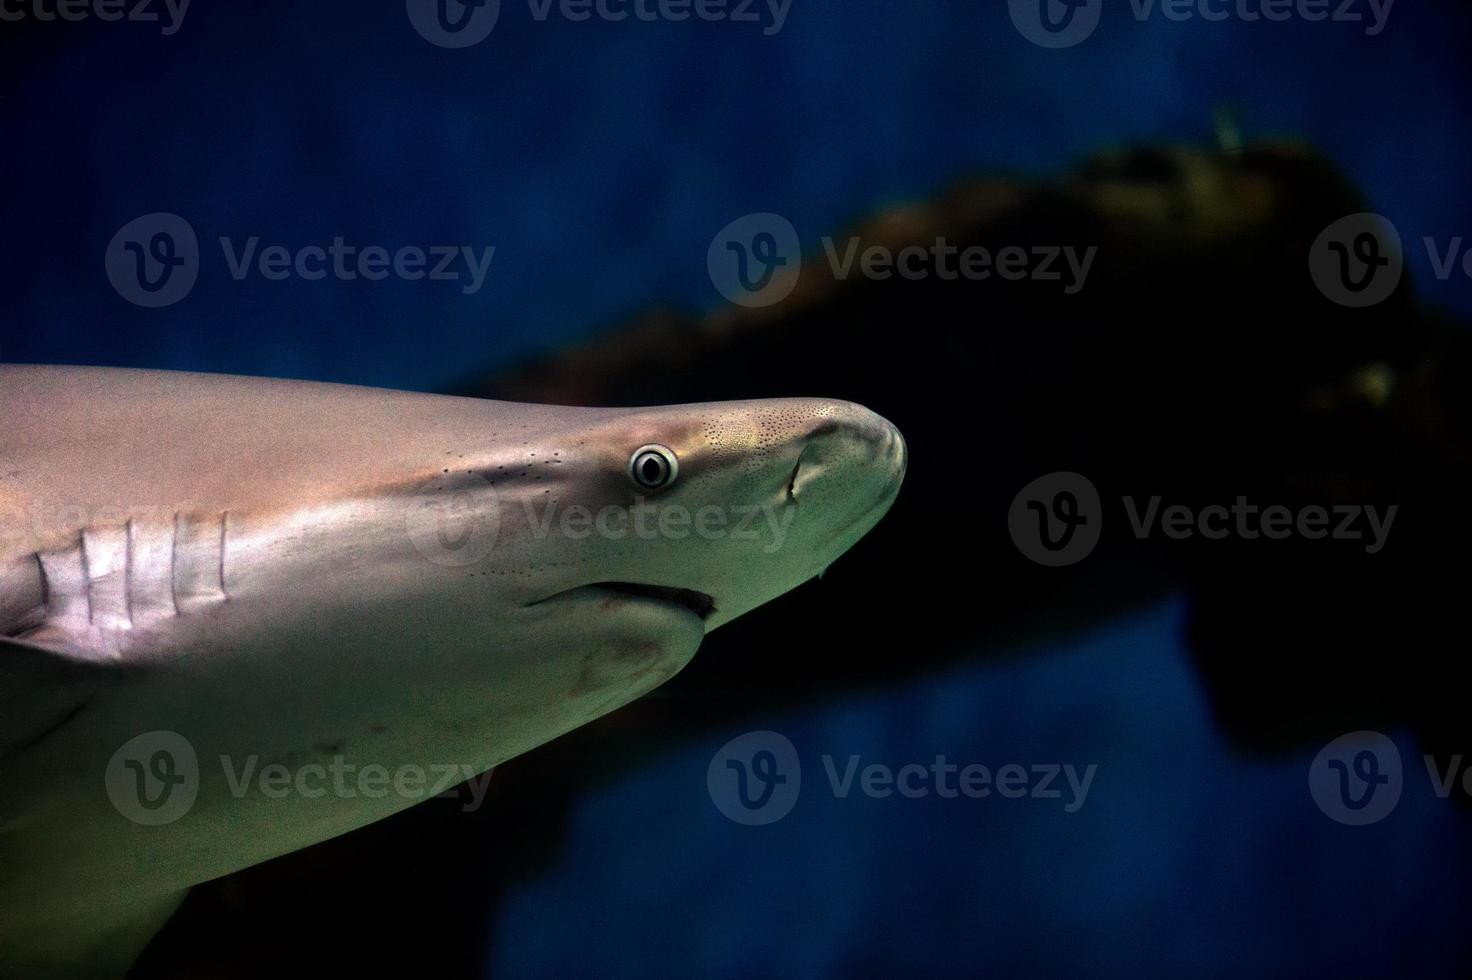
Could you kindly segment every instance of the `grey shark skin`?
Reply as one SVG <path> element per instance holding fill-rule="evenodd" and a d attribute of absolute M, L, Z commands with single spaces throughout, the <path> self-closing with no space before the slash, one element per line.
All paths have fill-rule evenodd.
<path fill-rule="evenodd" d="M 895 427 L 862 407 L 834 400 L 783 399 L 638 409 L 561 408 L 266 379 L 70 367 L 0 367 L 0 976 L 121 974 L 193 885 L 346 832 L 418 802 L 424 791 L 340 792 L 317 785 L 270 795 L 240 780 L 250 760 L 300 773 L 304 766 L 458 767 L 477 774 L 635 699 L 672 676 L 693 656 L 705 633 L 815 576 L 877 523 L 897 494 L 907 457 Z M 131 820 L 114 801 L 119 749 L 137 736 L 163 731 L 182 735 L 198 759 L 192 806 L 158 826 Z M 651 443 L 674 451 L 678 474 L 662 489 L 640 487 L 630 472 L 631 453 Z"/>

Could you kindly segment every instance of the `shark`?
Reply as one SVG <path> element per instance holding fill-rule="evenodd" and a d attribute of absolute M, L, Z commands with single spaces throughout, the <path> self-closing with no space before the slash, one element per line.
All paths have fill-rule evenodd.
<path fill-rule="evenodd" d="M 864 407 L 837 399 L 784 398 L 640 408 L 587 408 L 515 403 L 313 382 L 128 369 L 0 365 L 0 976 L 122 976 L 195 885 L 375 822 L 436 793 L 441 772 L 463 782 L 641 697 L 687 665 L 707 633 L 817 576 L 877 524 L 896 498 L 907 467 L 907 445 L 894 425 Z"/>

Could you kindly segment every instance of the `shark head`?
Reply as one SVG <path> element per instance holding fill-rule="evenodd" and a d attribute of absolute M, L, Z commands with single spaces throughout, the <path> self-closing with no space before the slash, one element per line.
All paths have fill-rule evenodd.
<path fill-rule="evenodd" d="M 521 604 L 555 604 L 565 615 L 607 617 L 619 610 L 648 618 L 651 627 L 700 636 L 816 576 L 874 526 L 895 499 L 907 465 L 905 443 L 892 424 L 856 404 L 826 400 L 788 399 L 633 410 L 549 433 L 518 447 L 513 462 L 496 464 L 493 500 L 497 510 L 498 540 L 486 560 L 496 576 L 517 583 L 505 596 Z"/>
<path fill-rule="evenodd" d="M 243 611 L 258 602 L 280 636 L 316 636 L 311 646 L 329 650 L 370 628 L 353 646 L 364 651 L 387 647 L 377 658 L 405 658 L 405 672 L 394 681 L 407 687 L 445 684 L 440 667 L 455 664 L 455 680 L 444 688 L 475 699 L 481 690 L 507 691 L 507 664 L 519 664 L 520 681 L 583 646 L 593 662 L 631 648 L 650 652 L 650 667 L 618 697 L 627 699 L 666 679 L 692 656 L 706 633 L 819 575 L 878 522 L 896 498 L 907 463 L 905 442 L 892 424 L 861 406 L 836 400 L 780 399 L 633 409 L 571 408 L 434 398 L 427 417 L 397 411 L 373 426 L 384 446 L 365 449 L 346 437 L 333 454 L 297 453 L 314 461 L 287 499 L 307 488 L 306 497 L 285 509 L 229 511 L 221 521 L 220 592 Z M 210 526 L 201 565 L 214 568 L 214 526 Z M 521 661 L 524 652 L 546 650 L 537 664 Z"/>
<path fill-rule="evenodd" d="M 875 525 L 895 499 L 906 468 L 906 445 L 892 424 L 860 406 L 836 400 L 779 399 L 635 409 L 566 408 L 255 379 L 75 368 L 0 368 L 0 642 L 0 854 L 0 897 L 24 913 L 0 925 L 0 945 L 26 964 L 66 963 L 88 944 L 111 943 L 124 964 L 190 886 L 359 827 L 481 773 L 654 689 L 691 659 L 706 633 L 816 576 Z M 131 779 L 158 762 L 161 732 L 196 760 L 188 803 L 161 822 L 130 807 Z M 424 771 L 444 765 L 449 782 L 391 780 L 394 792 L 368 792 L 341 773 Z M 291 790 L 267 793 L 266 773 Z"/>

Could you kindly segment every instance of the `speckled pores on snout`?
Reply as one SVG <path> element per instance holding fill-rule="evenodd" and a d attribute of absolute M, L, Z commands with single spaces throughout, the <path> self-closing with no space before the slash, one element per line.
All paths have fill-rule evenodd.
<path fill-rule="evenodd" d="M 893 424 L 859 405 L 835 400 L 783 399 L 632 410 L 602 418 L 596 425 L 543 436 L 529 449 L 544 462 L 497 482 L 502 532 L 494 559 L 498 573 L 525 584 L 530 602 L 587 585 L 616 582 L 694 591 L 709 596 L 715 608 L 704 617 L 707 631 L 818 575 L 878 522 L 898 494 L 907 463 L 905 442 Z"/>

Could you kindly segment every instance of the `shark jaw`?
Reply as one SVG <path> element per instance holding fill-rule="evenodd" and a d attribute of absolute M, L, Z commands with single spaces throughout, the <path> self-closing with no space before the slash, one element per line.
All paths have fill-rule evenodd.
<path fill-rule="evenodd" d="M 646 601 L 682 610 L 705 622 L 715 610 L 715 601 L 710 595 L 694 590 L 675 587 L 626 582 L 599 582 L 564 591 L 541 601 L 546 602 L 576 593 L 585 592 L 609 605 L 622 601 Z"/>

